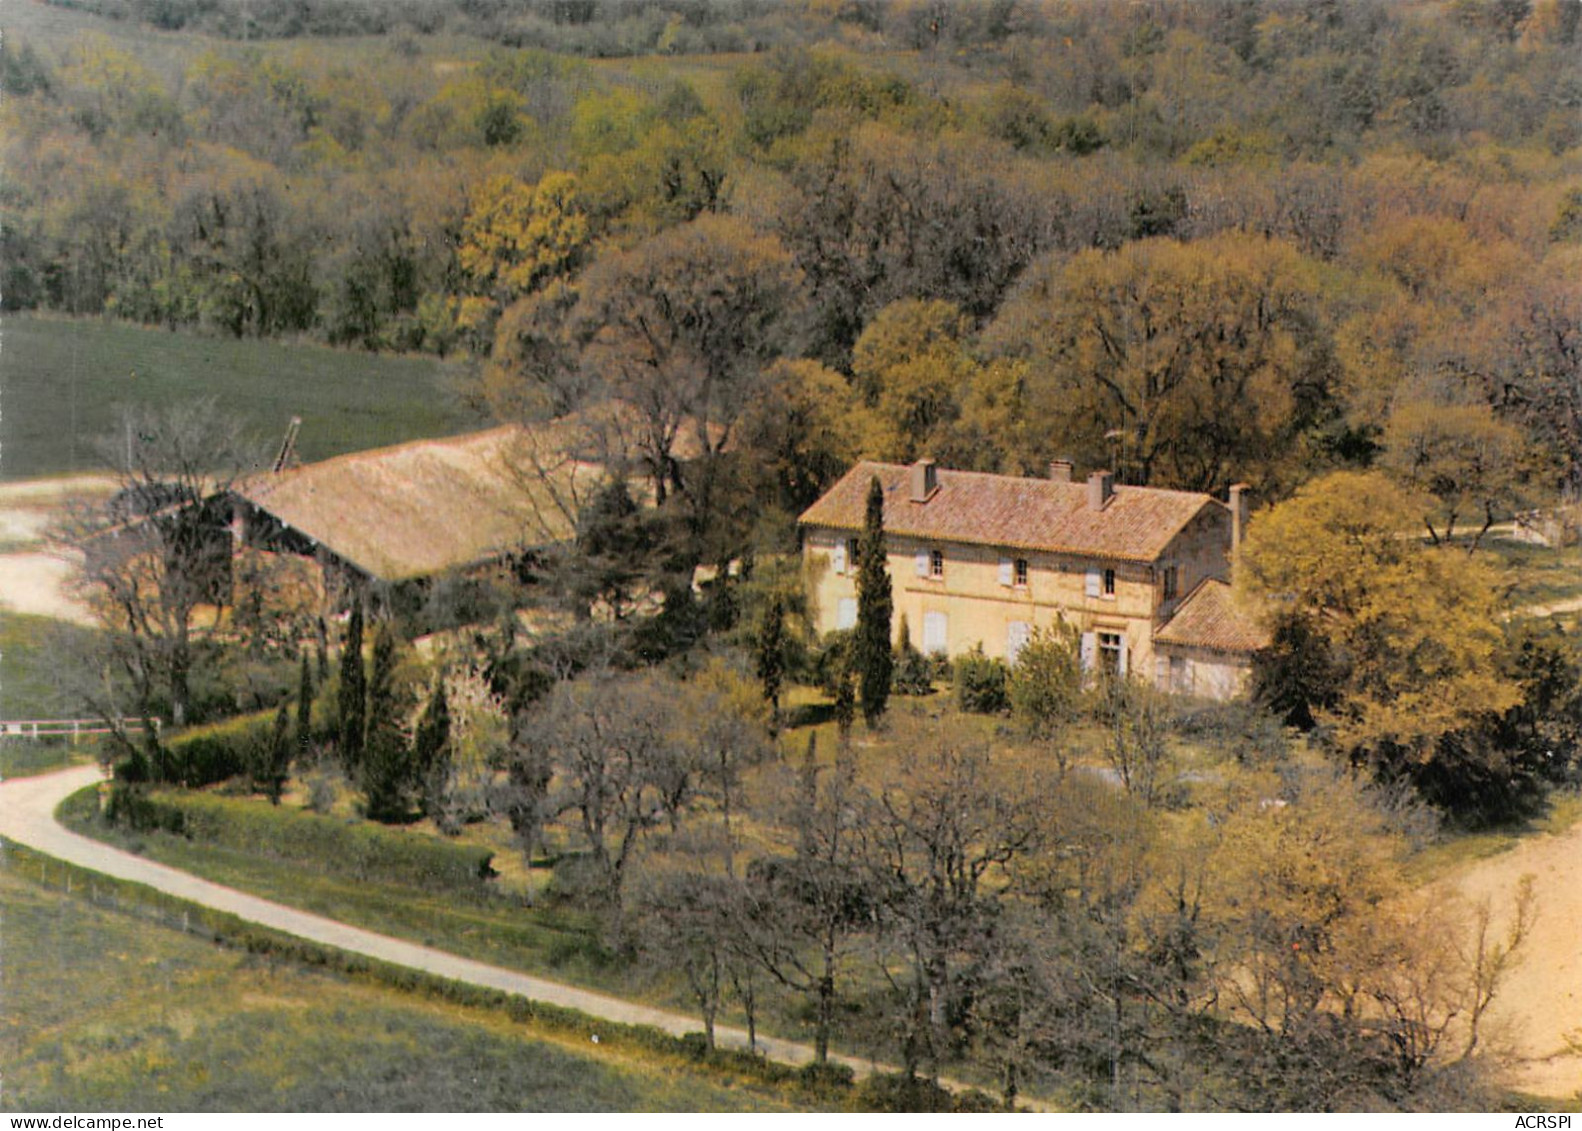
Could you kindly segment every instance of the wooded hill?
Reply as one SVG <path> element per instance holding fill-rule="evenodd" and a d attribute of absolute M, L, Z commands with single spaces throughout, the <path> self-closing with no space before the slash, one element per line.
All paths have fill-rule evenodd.
<path fill-rule="evenodd" d="M 1499 516 L 1582 486 L 1582 85 L 1575 0 L 1372 3 L 756 3 L 242 3 L 238 0 L 96 0 L 8 12 L 0 237 L 5 304 L 247 336 L 308 336 L 374 350 L 472 356 L 479 397 L 503 417 L 554 415 L 615 394 L 651 408 L 648 462 L 684 512 L 691 556 L 723 560 L 752 540 L 753 515 L 793 515 L 858 456 L 1030 473 L 1056 455 L 1115 468 L 1123 481 L 1212 491 L 1244 478 L 1271 500 L 1323 470 L 1377 463 L 1439 499 L 1434 523 Z M 683 418 L 751 457 L 680 478 L 668 449 Z"/>

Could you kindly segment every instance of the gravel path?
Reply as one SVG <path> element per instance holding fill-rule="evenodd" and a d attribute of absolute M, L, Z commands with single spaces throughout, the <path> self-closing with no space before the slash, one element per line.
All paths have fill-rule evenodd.
<path fill-rule="evenodd" d="M 0 835 L 39 852 L 110 876 L 147 885 L 161 891 L 297 937 L 416 970 L 575 1010 L 593 1017 L 618 1023 L 650 1025 L 675 1035 L 701 1031 L 701 1023 L 695 1018 L 641 1005 L 483 963 L 340 923 L 219 885 L 70 832 L 54 820 L 54 810 L 68 795 L 104 779 L 98 766 L 83 766 L 48 774 L 0 782 Z M 758 1047 L 774 1060 L 797 1066 L 813 1061 L 811 1046 L 759 1035 Z M 715 1034 L 721 1046 L 747 1048 L 746 1031 L 720 1025 Z M 894 1071 L 884 1065 L 832 1054 L 831 1059 L 851 1067 L 859 1078 L 875 1070 Z"/>

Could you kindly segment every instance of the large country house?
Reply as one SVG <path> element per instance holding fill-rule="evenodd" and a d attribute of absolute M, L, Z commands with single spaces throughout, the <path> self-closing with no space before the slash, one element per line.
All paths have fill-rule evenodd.
<path fill-rule="evenodd" d="M 1205 494 L 1115 485 L 1110 472 L 1095 472 L 1085 481 L 1074 481 L 1070 462 L 1055 461 L 1046 480 L 940 469 L 926 459 L 911 465 L 860 462 L 800 517 L 816 627 L 821 633 L 853 626 L 857 617 L 857 540 L 864 523 L 869 484 L 877 477 L 884 491 L 884 524 L 896 619 L 905 617 L 914 647 L 953 656 L 981 646 L 986 654 L 1013 662 L 1033 630 L 1063 620 L 1079 631 L 1084 667 L 1140 676 L 1175 692 L 1223 699 L 1238 692 L 1263 635 L 1234 607 L 1227 582 L 1231 559 L 1247 522 L 1247 489 L 1233 486 L 1228 505 Z"/>

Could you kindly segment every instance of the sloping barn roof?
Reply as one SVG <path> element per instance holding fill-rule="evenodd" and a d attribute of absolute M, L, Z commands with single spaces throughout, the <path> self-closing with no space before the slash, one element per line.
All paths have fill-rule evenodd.
<path fill-rule="evenodd" d="M 1154 644 L 1204 648 L 1224 652 L 1252 652 L 1267 646 L 1270 642 L 1269 635 L 1235 603 L 1231 586 L 1223 581 L 1211 578 L 1204 581 L 1189 595 L 1171 618 L 1154 636 Z"/>
<path fill-rule="evenodd" d="M 570 538 L 574 532 L 575 496 L 588 490 L 602 472 L 597 464 L 577 461 L 570 453 L 571 435 L 554 426 L 529 430 L 512 425 L 456 437 L 416 442 L 355 453 L 282 472 L 251 477 L 233 487 L 233 495 L 315 541 L 337 557 L 380 580 L 399 582 L 481 562 L 521 547 L 538 546 Z"/>
<path fill-rule="evenodd" d="M 878 476 L 885 493 L 884 522 L 886 533 L 939 541 L 1047 551 L 1092 557 L 1151 562 L 1165 552 L 1173 538 L 1203 509 L 1224 506 L 1205 494 L 1118 485 L 1106 505 L 1097 511 L 1088 505 L 1089 484 L 938 469 L 938 489 L 922 504 L 911 499 L 908 466 L 861 461 L 800 517 L 801 524 L 857 531 L 863 527 L 870 481 Z"/>

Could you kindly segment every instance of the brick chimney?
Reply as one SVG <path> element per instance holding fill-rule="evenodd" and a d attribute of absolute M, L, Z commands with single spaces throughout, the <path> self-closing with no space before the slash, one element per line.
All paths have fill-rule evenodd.
<path fill-rule="evenodd" d="M 1250 513 L 1249 484 L 1239 483 L 1229 487 L 1228 502 L 1232 520 L 1232 554 L 1239 552 L 1248 524 Z"/>
<path fill-rule="evenodd" d="M 1048 466 L 1048 474 L 1051 481 L 1068 483 L 1072 481 L 1074 466 L 1072 460 L 1065 458 L 1060 458 L 1051 461 Z"/>
<path fill-rule="evenodd" d="M 1113 473 L 1106 470 L 1092 472 L 1088 479 L 1088 505 L 1091 510 L 1103 510 L 1113 495 L 1114 489 Z"/>
<path fill-rule="evenodd" d="M 935 463 L 930 459 L 924 458 L 916 461 L 910 468 L 910 496 L 912 502 L 925 503 L 934 494 L 938 487 Z"/>

